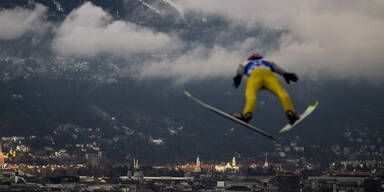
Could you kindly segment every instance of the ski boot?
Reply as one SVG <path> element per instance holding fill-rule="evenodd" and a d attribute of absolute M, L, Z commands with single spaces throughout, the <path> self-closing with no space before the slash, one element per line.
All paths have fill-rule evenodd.
<path fill-rule="evenodd" d="M 236 113 L 232 115 L 234 117 L 247 123 L 251 120 L 252 116 L 252 113 L 248 113 L 244 115 L 241 113 Z"/>
<path fill-rule="evenodd" d="M 300 117 L 299 116 L 298 117 L 296 113 L 290 110 L 289 110 L 287 111 L 286 112 L 286 116 L 289 121 L 289 124 L 293 125 Z"/>

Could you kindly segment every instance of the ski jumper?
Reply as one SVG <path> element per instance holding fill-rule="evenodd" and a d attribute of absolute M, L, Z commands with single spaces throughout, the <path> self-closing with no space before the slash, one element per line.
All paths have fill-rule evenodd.
<path fill-rule="evenodd" d="M 240 65 L 237 72 L 238 75 L 247 75 L 248 79 L 246 85 L 245 96 L 246 94 L 246 104 L 242 113 L 244 115 L 248 113 L 252 114 L 256 106 L 257 100 L 256 95 L 259 90 L 264 88 L 270 91 L 278 96 L 281 102 L 282 107 L 286 113 L 289 109 L 290 111 L 295 112 L 295 110 L 293 106 L 289 95 L 283 87 L 278 79 L 273 73 L 274 72 L 280 75 L 282 75 L 286 72 L 271 61 L 260 59 L 256 60 L 249 60 L 241 64 Z"/>

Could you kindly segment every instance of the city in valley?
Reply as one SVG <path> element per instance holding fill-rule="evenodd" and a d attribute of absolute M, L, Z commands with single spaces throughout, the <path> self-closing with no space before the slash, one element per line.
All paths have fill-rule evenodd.
<path fill-rule="evenodd" d="M 126 161 L 118 162 L 108 157 L 97 142 L 72 144 L 68 144 L 62 148 L 55 145 L 55 137 L 40 138 L 36 136 L 20 137 L 1 137 L 0 154 L 0 191 L 309 191 L 384 191 L 384 148 L 379 135 L 368 142 L 358 137 L 353 138 L 347 130 L 345 135 L 359 144 L 354 147 L 335 145 L 328 147 L 322 147 L 314 145 L 306 147 L 300 145 L 300 136 L 290 137 L 283 143 L 275 143 L 274 150 L 261 152 L 253 157 L 236 153 L 225 161 L 203 159 L 197 153 L 195 159 L 189 159 L 179 163 L 171 163 L 157 162 L 155 157 L 150 161 L 141 164 L 141 160 L 134 157 L 127 157 Z M 35 147 L 33 143 L 40 140 L 48 140 L 51 145 Z"/>

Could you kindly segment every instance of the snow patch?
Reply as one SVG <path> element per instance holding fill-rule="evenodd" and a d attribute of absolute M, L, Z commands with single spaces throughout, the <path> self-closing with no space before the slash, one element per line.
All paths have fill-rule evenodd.
<path fill-rule="evenodd" d="M 158 138 L 159 139 L 155 139 L 151 137 L 149 139 L 150 142 L 156 145 L 164 145 L 165 143 L 162 139 Z"/>
<path fill-rule="evenodd" d="M 159 14 L 161 14 L 161 12 L 150 5 L 142 0 L 139 0 L 140 2 L 148 8 L 155 12 Z"/>
<path fill-rule="evenodd" d="M 53 1 L 53 2 L 56 8 L 56 10 L 62 13 L 64 13 L 64 10 L 62 6 L 58 1 L 54 0 Z"/>
<path fill-rule="evenodd" d="M 164 2 L 168 4 L 178 11 L 184 20 L 185 20 L 184 16 L 184 12 L 182 8 L 178 6 L 170 0 L 161 0 Z"/>

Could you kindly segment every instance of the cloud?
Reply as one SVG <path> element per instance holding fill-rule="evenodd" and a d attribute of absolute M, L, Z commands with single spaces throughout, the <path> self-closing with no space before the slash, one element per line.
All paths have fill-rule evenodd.
<path fill-rule="evenodd" d="M 198 80 L 209 78 L 220 77 L 231 75 L 235 75 L 235 71 L 244 56 L 244 52 L 246 52 L 256 44 L 258 44 L 258 39 L 254 38 L 249 38 L 244 41 L 238 42 L 234 42 L 232 47 L 223 47 L 217 45 L 212 48 L 207 48 L 201 45 L 197 45 L 189 51 L 181 55 L 174 57 L 170 57 L 160 61 L 151 61 L 144 64 L 140 70 L 141 78 L 174 78 L 178 84 L 189 81 Z"/>
<path fill-rule="evenodd" d="M 40 4 L 35 4 L 34 9 L 26 9 L 18 7 L 12 9 L 8 9 L 0 10 L 0 39 L 5 40 L 9 40 L 18 38 L 25 34 L 29 32 L 40 33 L 44 33 L 48 29 L 49 25 L 48 23 L 44 22 L 45 15 L 47 8 Z"/>
<path fill-rule="evenodd" d="M 142 78 L 158 77 L 167 78 L 177 78 L 180 82 L 213 77 L 228 77 L 234 74 L 237 64 L 245 59 L 250 50 L 258 50 L 265 53 L 267 58 L 273 60 L 288 71 L 296 72 L 300 75 L 317 76 L 321 77 L 324 73 L 340 77 L 361 77 L 384 80 L 382 73 L 384 69 L 384 55 L 382 51 L 384 47 L 384 4 L 383 0 L 314 0 L 310 1 L 292 0 L 288 1 L 284 0 L 235 0 L 165 0 L 171 5 L 177 8 L 182 15 L 188 15 L 190 11 L 194 11 L 209 19 L 209 15 L 218 15 L 226 19 L 231 25 L 226 28 L 209 26 L 209 34 L 215 33 L 214 38 L 210 43 L 219 43 L 208 47 L 202 41 L 194 42 L 181 40 L 176 34 L 186 35 L 179 31 L 172 34 L 157 32 L 152 29 L 121 20 L 114 20 L 110 14 L 89 2 L 72 11 L 65 19 L 53 32 L 54 36 L 51 47 L 58 55 L 91 57 L 103 54 L 108 54 L 120 57 L 128 57 L 136 54 L 167 55 L 172 57 L 159 57 L 152 60 L 145 59 L 139 69 Z M 29 32 L 38 33 L 43 33 L 49 28 L 50 24 L 44 21 L 48 9 L 39 3 L 32 9 L 17 8 L 5 10 L 0 10 L 0 39 L 16 39 Z M 264 44 L 270 42 L 279 42 L 278 48 Z M 244 33 L 238 33 L 239 29 L 249 30 Z M 271 32 L 276 34 L 270 36 L 265 34 Z M 280 30 L 284 35 L 274 33 Z M 251 32 L 260 29 L 257 33 Z M 220 43 L 222 39 L 225 43 Z"/>
<path fill-rule="evenodd" d="M 235 1 L 229 0 L 176 0 L 175 3 L 185 11 L 190 10 L 197 11 L 206 14 L 215 14 L 223 16 L 236 25 L 242 25 L 250 28 L 261 25 L 265 28 L 286 31 L 288 32 L 280 38 L 280 49 L 267 53 L 268 57 L 287 69 L 310 75 L 321 75 L 318 71 L 328 71 L 334 75 L 345 77 L 362 77 L 378 79 L 384 77 L 381 73 L 384 69 L 384 55 L 382 51 L 384 47 L 384 2 L 380 0 L 342 0 L 338 1 L 328 0 L 317 0 L 309 1 L 293 0 L 289 1 L 281 0 L 257 0 L 239 0 Z"/>
<path fill-rule="evenodd" d="M 53 40 L 52 47 L 57 53 L 64 55 L 87 56 L 91 57 L 100 54 L 106 53 L 120 56 L 144 53 L 153 53 L 164 52 L 175 49 L 180 43 L 177 37 L 154 31 L 148 28 L 143 27 L 124 21 L 114 21 L 110 15 L 101 8 L 96 6 L 89 2 L 87 2 L 77 9 L 71 12 L 57 30 L 55 39 Z"/>

